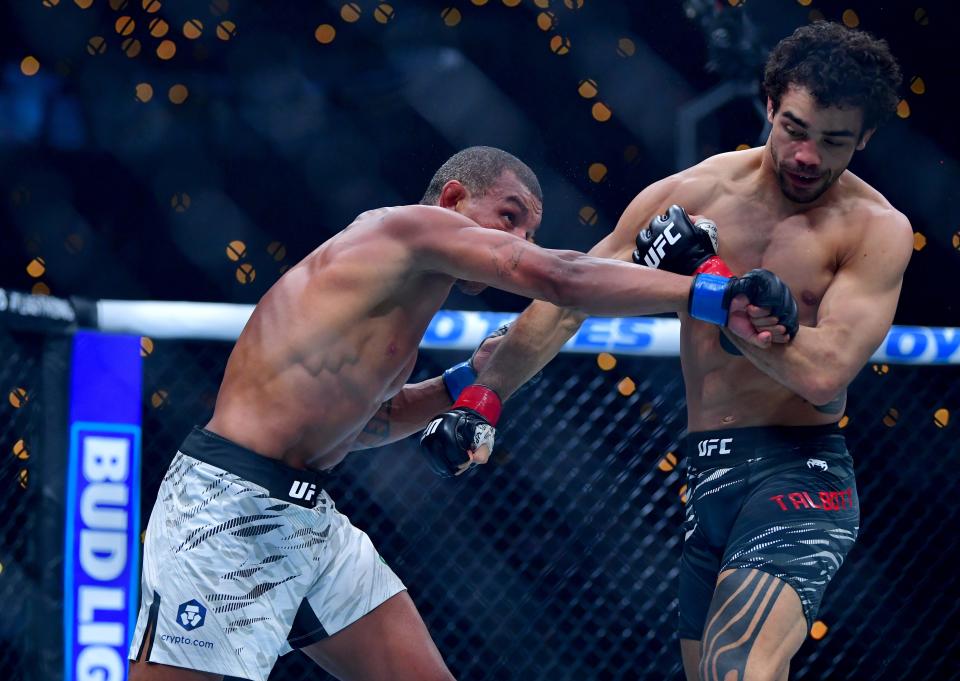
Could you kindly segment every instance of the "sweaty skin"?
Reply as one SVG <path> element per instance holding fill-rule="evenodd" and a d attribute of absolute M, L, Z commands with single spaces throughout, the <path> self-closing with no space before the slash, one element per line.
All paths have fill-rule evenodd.
<path fill-rule="evenodd" d="M 454 180 L 445 187 L 440 206 L 404 206 L 370 211 L 315 250 L 280 279 L 260 301 L 231 354 L 208 429 L 258 453 L 293 466 L 328 470 L 353 450 L 380 445 L 416 432 L 451 404 L 440 378 L 405 386 L 415 364 L 419 340 L 455 282 L 472 293 L 488 285 L 599 315 L 646 314 L 685 309 L 691 278 L 570 252 L 541 249 L 528 241 L 540 224 L 541 205 L 509 170 L 483 197 L 475 197 Z"/>
<path fill-rule="evenodd" d="M 903 274 L 912 249 L 912 231 L 907 221 L 883 196 L 845 168 L 853 151 L 858 126 L 850 122 L 851 111 L 819 108 L 805 91 L 792 88 L 782 99 L 768 146 L 718 155 L 648 187 L 628 206 L 614 231 L 590 251 L 592 255 L 630 260 L 637 232 L 674 202 L 717 223 L 720 255 L 736 275 L 760 267 L 776 272 L 790 287 L 799 305 L 801 329 L 790 344 L 773 343 L 768 349 L 749 348 L 732 339 L 750 358 L 733 356 L 721 348 L 717 329 L 681 314 L 681 353 L 690 431 L 765 425 L 818 425 L 837 421 L 843 413 L 846 387 L 879 344 L 892 322 Z M 552 358 L 583 320 L 584 315 L 535 301 L 514 325 L 477 380 L 507 396 Z M 854 139 L 843 135 L 827 139 L 840 147 L 813 138 L 821 131 L 842 131 L 852 129 Z M 816 181 L 794 183 L 787 167 L 818 176 Z M 774 324 L 749 307 L 745 312 L 757 325 Z M 801 129 L 786 115 L 811 124 L 811 130 Z"/>

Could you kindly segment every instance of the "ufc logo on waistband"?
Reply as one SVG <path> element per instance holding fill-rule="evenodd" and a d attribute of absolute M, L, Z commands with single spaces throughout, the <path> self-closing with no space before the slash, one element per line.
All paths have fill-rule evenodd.
<path fill-rule="evenodd" d="M 310 501 L 316 494 L 316 484 L 299 481 L 294 481 L 288 493 L 290 497 L 297 499 L 301 499 L 305 501 Z"/>
<path fill-rule="evenodd" d="M 668 244 L 672 245 L 678 241 L 681 237 L 671 231 L 675 225 L 671 221 L 661 234 L 658 235 L 653 244 L 644 257 L 644 262 L 648 267 L 657 268 L 665 254 L 665 249 Z"/>
<path fill-rule="evenodd" d="M 732 453 L 732 450 L 727 446 L 732 444 L 733 438 L 713 438 L 699 441 L 698 446 L 698 450 L 699 456 L 710 456 L 716 453 L 723 455 Z"/>

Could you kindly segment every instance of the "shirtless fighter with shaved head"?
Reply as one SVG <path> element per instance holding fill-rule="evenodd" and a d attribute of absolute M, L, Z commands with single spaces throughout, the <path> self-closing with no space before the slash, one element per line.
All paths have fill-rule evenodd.
<path fill-rule="evenodd" d="M 815 616 L 826 588 L 855 541 L 859 527 L 859 508 L 852 462 L 836 424 L 844 411 L 847 387 L 885 337 L 892 321 L 913 241 L 910 223 L 875 190 L 846 169 L 855 151 L 865 148 L 879 122 L 896 108 L 900 71 L 886 44 L 868 34 L 823 22 L 801 28 L 774 47 L 766 66 L 767 113 L 772 129 L 764 147 L 716 156 L 648 187 L 629 205 L 614 231 L 590 252 L 686 274 L 707 270 L 724 275 L 763 266 L 779 273 L 799 297 L 801 325 L 792 342 L 760 349 L 681 313 L 681 359 L 687 399 L 689 433 L 685 444 L 689 488 L 680 577 L 680 635 L 684 668 L 689 681 L 782 681 Z M 583 320 L 583 314 L 535 301 L 518 319 L 478 376 L 478 383 L 504 397 L 552 358 Z M 749 308 L 754 324 L 780 338 L 783 326 L 761 310 Z M 715 254 L 716 242 L 703 224 L 694 224 L 680 206 L 714 220 L 722 263 Z M 427 448 L 455 450 L 457 443 L 424 436 Z M 439 417 L 445 424 L 461 418 L 456 409 Z"/>
<path fill-rule="evenodd" d="M 741 277 L 689 277 L 571 252 L 540 249 L 529 241 L 541 222 L 542 196 L 535 174 L 519 160 L 497 149 L 476 146 L 454 155 L 434 176 L 421 205 L 384 208 L 364 213 L 285 274 L 260 301 L 230 356 L 211 421 L 186 436 L 161 485 L 145 537 L 141 608 L 130 652 L 132 681 L 198 681 L 230 676 L 265 681 L 278 656 L 298 647 L 332 675 L 348 681 L 432 681 L 452 678 L 402 583 L 376 552 L 368 537 L 338 512 L 322 488 L 323 474 L 351 452 L 392 442 L 422 429 L 433 414 L 455 404 L 495 423 L 500 404 L 468 385 L 474 377 L 470 365 L 459 365 L 441 377 L 407 386 L 423 333 L 455 283 L 474 293 L 489 285 L 593 314 L 622 315 L 686 310 L 729 329 L 746 343 L 761 348 L 773 340 L 769 329 L 758 333 L 744 312 L 750 303 L 766 305 L 766 312 L 795 324 L 795 304 L 785 284 L 763 269 Z M 439 456 L 430 462 L 442 474 L 453 475 L 488 457 L 482 427 L 469 455 L 455 463 Z"/>

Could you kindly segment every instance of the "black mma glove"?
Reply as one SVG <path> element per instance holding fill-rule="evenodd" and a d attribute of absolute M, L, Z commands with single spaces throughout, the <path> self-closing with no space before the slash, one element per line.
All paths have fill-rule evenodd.
<path fill-rule="evenodd" d="M 716 255 L 718 250 L 716 224 L 703 218 L 693 223 L 683 208 L 673 204 L 664 215 L 654 216 L 646 229 L 639 232 L 636 241 L 637 249 L 632 253 L 634 262 L 650 267 L 688 276 L 703 273 L 717 274 L 730 277 L 732 273 L 723 261 Z"/>
<path fill-rule="evenodd" d="M 502 409 L 501 400 L 495 392 L 485 386 L 474 384 L 464 389 L 450 411 L 440 414 L 428 424 L 421 437 L 420 445 L 433 471 L 441 477 L 452 477 L 470 468 L 471 459 L 468 452 L 473 451 L 486 444 L 488 455 L 492 454 L 495 436 L 495 427 Z"/>
<path fill-rule="evenodd" d="M 799 327 L 797 303 L 787 285 L 771 271 L 755 268 L 741 277 L 723 277 L 712 274 L 697 274 L 694 279 L 688 303 L 688 310 L 691 317 L 723 326 L 727 325 L 730 303 L 735 296 L 744 294 L 752 305 L 769 308 L 771 316 L 777 317 L 778 323 L 784 326 L 792 339 L 795 335 Z"/>

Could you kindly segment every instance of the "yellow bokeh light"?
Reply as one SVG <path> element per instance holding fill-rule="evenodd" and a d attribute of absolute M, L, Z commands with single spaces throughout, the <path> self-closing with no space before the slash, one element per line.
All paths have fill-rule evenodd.
<path fill-rule="evenodd" d="M 158 0 L 142 0 L 141 7 L 148 13 L 155 13 L 161 9 L 162 3 Z"/>
<path fill-rule="evenodd" d="M 687 494 L 688 490 L 688 486 L 686 484 L 682 484 L 678 491 L 678 495 L 680 499 L 681 503 L 686 504 L 688 500 L 688 496 Z"/>
<path fill-rule="evenodd" d="M 216 30 L 216 34 L 219 39 L 223 41 L 228 41 L 235 37 L 237 32 L 237 26 L 233 21 L 225 20 L 219 23 Z"/>
<path fill-rule="evenodd" d="M 592 105 L 591 111 L 593 118 L 599 122 L 605 122 L 610 120 L 612 113 L 608 106 L 604 103 L 599 101 Z"/>
<path fill-rule="evenodd" d="M 584 4 L 584 0 L 564 0 L 564 5 L 569 9 L 574 10 L 578 10 L 582 8 Z"/>
<path fill-rule="evenodd" d="M 936 426 L 941 428 L 946 427 L 949 423 L 950 418 L 950 414 L 948 410 L 944 408 L 940 408 L 935 411 L 934 416 L 934 422 Z"/>
<path fill-rule="evenodd" d="M 105 53 L 107 47 L 104 38 L 101 36 L 93 36 L 88 40 L 86 48 L 89 55 L 101 55 Z"/>
<path fill-rule="evenodd" d="M 154 349 L 154 343 L 152 339 L 146 336 L 142 336 L 140 340 L 140 351 L 141 357 L 148 357 L 153 353 Z"/>
<path fill-rule="evenodd" d="M 38 256 L 31 260 L 27 265 L 26 270 L 29 276 L 35 278 L 40 278 L 46 271 L 46 267 L 45 260 L 41 257 Z"/>
<path fill-rule="evenodd" d="M 160 38 L 167 34 L 169 27 L 168 23 L 162 18 L 157 17 L 150 20 L 148 27 L 151 37 Z"/>
<path fill-rule="evenodd" d="M 151 100 L 153 96 L 153 88 L 149 83 L 143 82 L 137 84 L 135 90 L 135 100 L 145 103 Z"/>
<path fill-rule="evenodd" d="M 462 17 L 460 11 L 454 7 L 449 7 L 442 10 L 441 15 L 445 25 L 449 27 L 453 27 L 459 24 Z"/>
<path fill-rule="evenodd" d="M 910 89 L 914 94 L 921 95 L 925 93 L 925 82 L 920 76 L 916 76 L 911 79 L 910 84 Z"/>
<path fill-rule="evenodd" d="M 607 167 L 602 163 L 597 162 L 590 165 L 588 169 L 588 175 L 591 181 L 598 183 L 604 180 L 607 174 Z"/>
<path fill-rule="evenodd" d="M 135 21 L 129 16 L 125 15 L 118 18 L 115 22 L 115 31 L 122 36 L 129 36 L 135 30 Z"/>
<path fill-rule="evenodd" d="M 251 283 L 255 280 L 256 272 L 253 266 L 249 263 L 242 263 L 237 269 L 235 275 L 238 282 L 244 285 Z"/>
<path fill-rule="evenodd" d="M 18 409 L 25 405 L 29 400 L 29 396 L 27 390 L 22 387 L 17 387 L 10 391 L 8 397 L 9 402 L 13 407 Z"/>
<path fill-rule="evenodd" d="M 226 246 L 226 254 L 229 259 L 236 262 L 246 256 L 246 246 L 244 242 L 240 240 L 233 240 Z"/>
<path fill-rule="evenodd" d="M 202 34 L 203 30 L 203 23 L 198 19 L 190 19 L 184 23 L 182 30 L 185 37 L 192 40 L 199 38 Z"/>
<path fill-rule="evenodd" d="M 12 448 L 12 452 L 15 457 L 21 460 L 27 460 L 30 456 L 29 450 L 25 444 L 24 439 L 18 439 L 14 444 Z"/>
<path fill-rule="evenodd" d="M 482 6 L 486 5 L 489 0 L 471 0 L 472 3 L 476 6 Z"/>
<path fill-rule="evenodd" d="M 161 389 L 157 389 L 151 396 L 151 404 L 156 409 L 163 409 L 167 404 L 169 395 L 168 391 Z"/>
<path fill-rule="evenodd" d="M 952 244 L 955 249 L 960 250 L 960 230 L 952 235 L 952 239 L 951 240 Z"/>
<path fill-rule="evenodd" d="M 911 113 L 910 107 L 907 101 L 904 99 L 898 103 L 896 111 L 898 117 L 905 119 L 909 117 Z"/>
<path fill-rule="evenodd" d="M 582 224 L 593 226 L 597 224 L 598 216 L 595 208 L 589 205 L 581 207 L 578 213 L 579 219 Z"/>
<path fill-rule="evenodd" d="M 622 38 L 618 40 L 617 53 L 620 57 L 630 57 L 635 54 L 636 48 L 634 41 L 628 38 Z"/>
<path fill-rule="evenodd" d="M 47 8 L 51 8 L 58 5 L 60 0 L 42 0 L 42 5 Z"/>
<path fill-rule="evenodd" d="M 121 45 L 121 49 L 128 58 L 135 58 L 141 53 L 141 45 L 140 41 L 134 38 L 126 38 Z"/>
<path fill-rule="evenodd" d="M 21 469 L 18 474 L 18 480 L 21 488 L 26 489 L 28 486 L 29 476 L 29 472 L 25 469 Z"/>
<path fill-rule="evenodd" d="M 742 4 L 744 0 L 728 0 L 729 5 L 734 7 L 738 6 Z"/>
<path fill-rule="evenodd" d="M 189 209 L 191 204 L 191 197 L 185 192 L 174 194 L 171 198 L 171 206 L 176 212 L 181 213 Z"/>
<path fill-rule="evenodd" d="M 315 39 L 322 44 L 329 44 L 336 38 L 336 30 L 331 24 L 320 24 L 315 31 Z"/>
<path fill-rule="evenodd" d="M 736 151 L 741 151 L 748 150 L 752 147 L 748 144 L 743 143 L 745 144 L 740 144 L 736 147 Z"/>
<path fill-rule="evenodd" d="M 380 3 L 374 11 L 374 17 L 377 22 L 383 24 L 387 24 L 395 18 L 396 14 L 393 7 L 391 5 L 384 3 Z"/>
<path fill-rule="evenodd" d="M 274 241 L 267 246 L 267 251 L 273 258 L 277 262 L 283 260 L 286 255 L 286 247 L 282 242 Z"/>
<path fill-rule="evenodd" d="M 549 31 L 554 29 L 557 25 L 557 16 L 552 12 L 546 11 L 538 14 L 536 22 L 539 28 L 543 31 Z"/>
<path fill-rule="evenodd" d="M 546 9 L 550 7 L 550 0 L 534 0 L 534 5 L 541 9 Z"/>
<path fill-rule="evenodd" d="M 183 84 L 175 84 L 168 89 L 168 97 L 171 102 L 178 105 L 183 103 L 189 97 L 189 89 Z"/>
<path fill-rule="evenodd" d="M 849 417 L 845 415 L 840 419 L 838 423 L 838 427 L 842 429 L 847 427 L 847 426 L 849 422 Z"/>
<path fill-rule="evenodd" d="M 74 0 L 75 4 L 82 9 L 87 9 L 92 6 L 94 0 Z"/>
<path fill-rule="evenodd" d="M 23 74 L 27 76 L 34 76 L 39 71 L 40 65 L 39 61 L 34 57 L 28 55 L 21 60 L 20 69 Z"/>
<path fill-rule="evenodd" d="M 128 5 L 128 0 L 109 0 L 109 4 L 112 10 L 116 11 L 120 11 L 126 9 Z"/>
<path fill-rule="evenodd" d="M 873 364 L 872 368 L 875 373 L 882 376 L 889 373 L 889 366 L 886 364 Z"/>
<path fill-rule="evenodd" d="M 159 58 L 163 60 L 168 60 L 173 58 L 176 53 L 176 45 L 172 40 L 166 39 L 159 43 L 156 49 L 156 53 Z"/>
<path fill-rule="evenodd" d="M 583 79 L 578 85 L 578 92 L 581 97 L 588 99 L 595 97 L 598 93 L 598 87 L 596 82 L 592 79 Z"/>
<path fill-rule="evenodd" d="M 550 39 L 550 47 L 551 51 L 558 55 L 565 55 L 570 52 L 571 44 L 569 37 L 556 35 Z"/>
<path fill-rule="evenodd" d="M 859 17 L 855 11 L 851 9 L 848 9 L 843 12 L 842 16 L 842 20 L 845 25 L 850 28 L 855 28 L 859 25 L 860 21 Z"/>
<path fill-rule="evenodd" d="M 617 361 L 613 355 L 609 353 L 604 352 L 597 355 L 597 363 L 600 369 L 604 371 L 609 371 L 616 367 Z"/>
<path fill-rule="evenodd" d="M 797 0 L 800 5 L 805 7 L 810 5 L 812 2 L 812 0 Z"/>
<path fill-rule="evenodd" d="M 51 294 L 51 291 L 48 285 L 44 282 L 41 281 L 34 284 L 31 289 L 31 293 L 35 295 L 47 296 Z"/>
<path fill-rule="evenodd" d="M 821 640 L 825 636 L 828 631 L 828 626 L 823 622 L 817 619 L 811 626 L 810 633 L 810 637 L 815 640 Z"/>
<path fill-rule="evenodd" d="M 883 424 L 889 427 L 895 426 L 898 420 L 899 416 L 899 411 L 895 408 L 890 408 L 887 413 L 882 420 Z"/>
<path fill-rule="evenodd" d="M 358 21 L 362 13 L 362 10 L 359 4 L 355 3 L 346 3 L 341 7 L 340 14 L 341 18 L 346 22 L 351 23 Z"/>
<path fill-rule="evenodd" d="M 913 246 L 915 251 L 920 251 L 926 246 L 927 242 L 927 238 L 921 233 L 915 231 L 913 242 L 914 240 Z"/>
<path fill-rule="evenodd" d="M 636 383 L 629 377 L 624 377 L 617 385 L 617 389 L 620 394 L 624 396 L 630 396 L 636 391 Z"/>
<path fill-rule="evenodd" d="M 676 454 L 672 452 L 668 452 L 661 460 L 658 465 L 659 470 L 666 472 L 673 470 L 676 466 L 678 460 Z"/>

